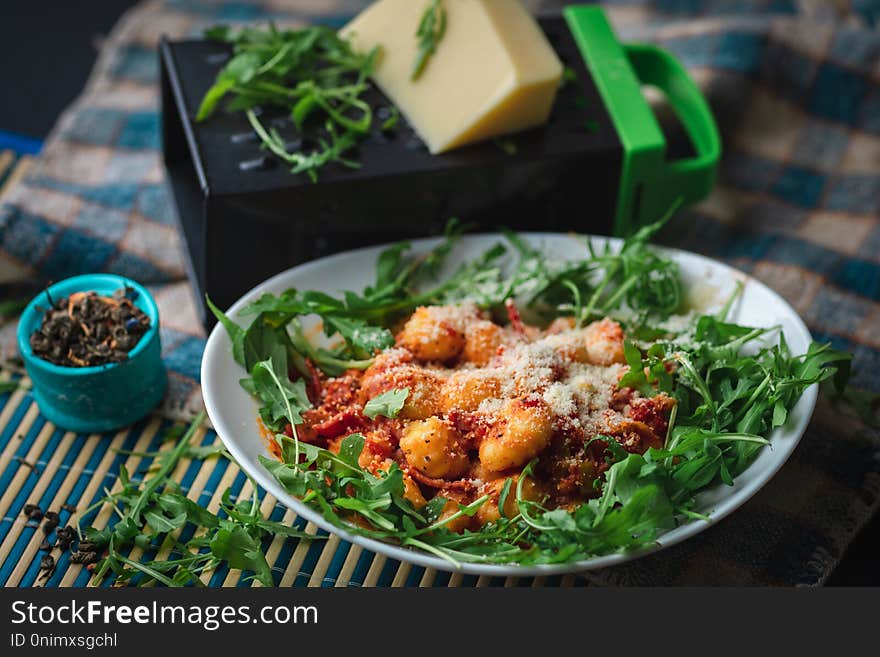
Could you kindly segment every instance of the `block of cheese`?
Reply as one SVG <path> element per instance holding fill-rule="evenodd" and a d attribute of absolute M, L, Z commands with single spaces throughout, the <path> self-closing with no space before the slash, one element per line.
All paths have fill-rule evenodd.
<path fill-rule="evenodd" d="M 446 31 L 422 73 L 415 81 L 410 78 L 418 52 L 417 28 L 430 0 L 378 0 L 342 29 L 342 34 L 351 40 L 356 51 L 366 52 L 378 45 L 381 49 L 373 76 L 374 82 L 399 109 L 426 143 L 432 153 L 440 153 L 468 144 L 519 131 L 545 123 L 550 115 L 564 67 L 535 20 L 518 0 L 441 0 L 447 15 Z"/>

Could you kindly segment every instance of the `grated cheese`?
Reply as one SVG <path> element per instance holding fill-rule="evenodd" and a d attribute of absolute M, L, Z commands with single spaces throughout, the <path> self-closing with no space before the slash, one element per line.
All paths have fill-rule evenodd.
<path fill-rule="evenodd" d="M 447 395 L 462 391 L 497 390 L 497 395 L 483 399 L 472 407 L 490 422 L 499 421 L 509 401 L 518 398 L 542 399 L 554 417 L 554 428 L 558 430 L 576 429 L 588 436 L 608 431 L 624 417 L 609 407 L 617 382 L 627 369 L 625 364 L 615 363 L 605 366 L 580 361 L 591 351 L 583 346 L 602 348 L 608 339 L 602 331 L 592 330 L 588 327 L 556 330 L 533 341 L 528 341 L 510 327 L 501 327 L 504 337 L 498 354 L 481 367 L 465 362 L 450 368 L 434 363 L 420 367 L 445 381 Z M 439 337 L 444 325 L 464 334 L 470 324 L 482 320 L 480 312 L 473 304 L 433 306 L 420 309 L 422 317 L 431 318 L 418 337 L 429 342 Z M 413 367 L 411 353 L 404 348 L 394 348 L 380 355 L 383 367 Z"/>

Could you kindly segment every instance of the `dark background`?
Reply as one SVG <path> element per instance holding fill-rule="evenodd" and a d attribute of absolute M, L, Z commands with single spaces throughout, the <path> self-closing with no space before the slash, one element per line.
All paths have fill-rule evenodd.
<path fill-rule="evenodd" d="M 136 0 L 55 0 L 36 2 L 20 0 L 13 3 L 8 0 L 0 18 L 0 96 L 0 130 L 43 140 L 52 128 L 59 113 L 73 100 L 84 86 L 102 40 L 123 12 L 136 4 Z M 861 533 L 827 583 L 845 586 L 880 585 L 880 519 L 875 518 Z"/>
<path fill-rule="evenodd" d="M 96 56 L 100 42 L 124 11 L 136 4 L 136 0 L 4 0 L 0 15 L 0 94 L 0 130 L 37 138 L 45 138 L 53 126 L 58 115 L 78 94 L 84 85 Z"/>

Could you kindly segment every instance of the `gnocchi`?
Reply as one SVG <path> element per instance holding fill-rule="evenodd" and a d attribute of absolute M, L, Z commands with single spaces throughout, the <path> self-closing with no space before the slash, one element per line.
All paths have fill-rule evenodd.
<path fill-rule="evenodd" d="M 467 328 L 462 356 L 462 360 L 480 366 L 485 365 L 498 353 L 498 347 L 503 344 L 503 333 L 501 327 L 488 320 L 480 320 L 472 324 Z"/>
<path fill-rule="evenodd" d="M 419 307 L 406 323 L 396 339 L 397 344 L 411 352 L 419 361 L 449 361 L 456 358 L 465 347 L 465 336 L 454 316 L 448 312 L 441 312 L 445 307 L 432 307 Z"/>
<path fill-rule="evenodd" d="M 480 495 L 487 495 L 488 499 L 477 510 L 475 517 L 481 526 L 491 522 L 496 522 L 502 516 L 500 507 L 502 491 L 509 480 L 510 484 L 507 497 L 504 502 L 503 510 L 505 517 L 512 518 L 519 513 L 519 506 L 517 502 L 517 488 L 520 476 L 515 474 L 514 476 L 495 479 L 487 482 L 480 490 Z M 540 492 L 535 480 L 528 476 L 523 482 L 522 491 L 523 499 L 534 501 L 540 500 Z"/>
<path fill-rule="evenodd" d="M 437 417 L 430 418 L 408 424 L 400 439 L 400 447 L 410 465 L 429 477 L 449 479 L 456 478 L 465 472 L 470 464 L 459 433 L 447 422 Z"/>
<path fill-rule="evenodd" d="M 607 366 L 617 363 L 625 363 L 624 348 L 624 334 L 620 325 L 616 322 L 607 318 L 590 324 L 576 333 L 574 358 L 579 362 L 595 365 Z"/>
<path fill-rule="evenodd" d="M 553 428 L 551 414 L 544 401 L 520 398 L 511 401 L 507 406 L 504 415 L 497 428 L 484 439 L 479 448 L 480 463 L 491 472 L 500 472 L 521 466 L 540 453 L 549 444 Z"/>
<path fill-rule="evenodd" d="M 470 412 L 476 411 L 484 400 L 496 397 L 500 394 L 500 384 L 497 378 L 467 370 L 463 370 L 452 374 L 446 379 L 441 391 L 440 405 L 443 412 L 448 413 L 458 410 Z"/>
<path fill-rule="evenodd" d="M 636 391 L 618 388 L 625 369 L 623 329 L 609 318 L 579 328 L 573 317 L 559 317 L 545 329 L 525 324 L 513 304 L 508 304 L 510 325 L 495 324 L 471 305 L 420 307 L 400 324 L 395 346 L 378 353 L 363 374 L 351 371 L 323 383 L 320 403 L 305 413 L 300 435 L 336 451 L 346 435 L 359 431 L 366 439 L 358 464 L 374 474 L 400 467 L 403 471 L 402 496 L 418 510 L 437 497 L 447 500 L 434 522 L 444 522 L 452 532 L 476 528 L 517 514 L 516 487 L 523 467 L 536 458 L 536 465 L 521 487 L 525 500 L 540 500 L 550 508 L 571 507 L 596 494 L 594 484 L 608 468 L 600 435 L 616 440 L 625 450 L 640 452 L 663 444 L 674 400 L 662 394 L 643 399 Z M 380 405 L 384 412 L 366 417 L 363 410 L 368 402 L 383 393 L 406 390 L 401 406 Z M 472 515 L 459 514 L 459 504 L 470 504 L 481 498 L 485 499 Z M 344 430 L 338 436 L 327 428 L 334 421 Z M 502 504 L 502 491 L 509 482 L 511 491 Z"/>

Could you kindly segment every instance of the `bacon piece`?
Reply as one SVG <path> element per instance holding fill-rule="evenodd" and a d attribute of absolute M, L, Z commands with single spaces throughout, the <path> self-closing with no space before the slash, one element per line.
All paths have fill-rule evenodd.
<path fill-rule="evenodd" d="M 609 405 L 611 408 L 620 412 L 624 412 L 631 405 L 636 390 L 628 387 L 614 389 Z"/>
<path fill-rule="evenodd" d="M 299 441 L 320 446 L 324 446 L 326 442 L 323 437 L 318 435 L 308 424 L 303 424 L 301 425 L 297 425 L 296 432 L 296 437 Z M 293 426 L 288 422 L 283 429 L 282 433 L 291 438 L 294 438 Z"/>
<path fill-rule="evenodd" d="M 643 422 L 634 420 L 625 420 L 615 427 L 609 432 L 626 451 L 632 453 L 642 454 L 650 448 L 662 448 L 664 442 L 665 434 L 659 435 L 653 431 L 653 429 Z"/>
<path fill-rule="evenodd" d="M 364 447 L 364 451 L 376 456 L 380 456 L 383 460 L 389 458 L 395 453 L 396 445 L 392 444 L 390 436 L 380 434 L 375 434 L 367 436 Z"/>
<path fill-rule="evenodd" d="M 319 436 L 330 439 L 338 437 L 347 432 L 351 432 L 364 426 L 364 420 L 360 413 L 352 410 L 345 410 L 334 415 L 325 421 L 311 425 L 311 429 Z"/>
<path fill-rule="evenodd" d="M 475 483 L 468 479 L 449 480 L 430 477 L 417 469 L 412 467 L 407 461 L 401 450 L 395 454 L 395 460 L 398 464 L 403 472 L 417 482 L 431 488 L 440 490 L 442 489 L 460 491 L 468 493 L 475 491 L 477 487 Z"/>
<path fill-rule="evenodd" d="M 472 481 L 465 479 L 450 481 L 443 479 L 430 477 L 413 468 L 403 471 L 409 476 L 419 483 L 431 488 L 454 490 L 468 493 L 473 491 L 478 487 Z"/>
<path fill-rule="evenodd" d="M 480 443 L 491 428 L 491 424 L 483 413 L 463 411 L 455 409 L 446 414 L 446 418 L 452 425 L 463 437 L 469 447 L 474 448 L 478 447 Z"/>
<path fill-rule="evenodd" d="M 675 404 L 675 400 L 663 394 L 650 398 L 641 398 L 633 399 L 630 403 L 629 417 L 648 426 L 657 436 L 665 438 L 668 428 L 668 417 Z"/>

